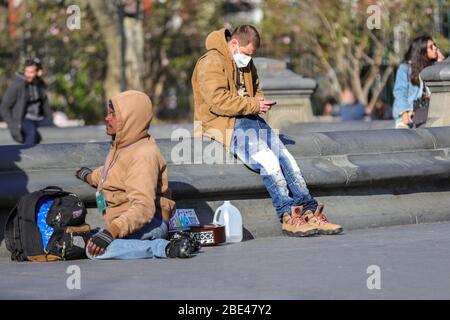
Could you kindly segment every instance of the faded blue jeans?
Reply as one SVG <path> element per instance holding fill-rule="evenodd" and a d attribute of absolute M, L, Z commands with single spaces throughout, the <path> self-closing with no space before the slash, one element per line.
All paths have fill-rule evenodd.
<path fill-rule="evenodd" d="M 152 221 L 132 234 L 123 239 L 117 239 L 113 240 L 106 250 L 105 253 L 100 256 L 94 257 L 91 256 L 86 249 L 86 254 L 89 259 L 96 260 L 119 259 L 123 260 L 130 259 L 143 259 L 156 257 L 159 258 L 166 258 L 166 254 L 165 250 L 169 242 L 166 238 L 168 237 L 168 223 L 165 221 L 155 217 Z"/>
<path fill-rule="evenodd" d="M 311 195 L 307 187 L 299 167 L 293 157 L 286 148 L 279 136 L 261 117 L 257 116 L 236 117 L 236 119 L 231 150 L 242 162 L 252 169 L 260 172 L 266 188 L 272 199 L 272 203 L 276 211 L 278 217 L 280 220 L 285 212 L 290 214 L 292 206 L 303 206 L 303 213 L 307 210 L 315 211 L 317 207 L 317 202 Z"/>
<path fill-rule="evenodd" d="M 22 130 L 24 134 L 24 140 L 23 144 L 30 146 L 36 145 L 39 142 L 40 138 L 37 128 L 40 127 L 49 127 L 54 126 L 54 125 L 51 119 L 44 118 L 43 120 L 38 121 L 30 120 L 25 118 L 22 122 Z"/>

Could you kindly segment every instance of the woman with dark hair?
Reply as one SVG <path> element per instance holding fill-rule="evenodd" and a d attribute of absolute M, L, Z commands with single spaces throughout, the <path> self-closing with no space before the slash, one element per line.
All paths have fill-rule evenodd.
<path fill-rule="evenodd" d="M 395 98 L 393 108 L 393 116 L 395 120 L 395 128 L 410 128 L 414 126 L 413 121 L 413 111 L 414 101 L 425 95 L 429 96 L 430 92 L 421 79 L 420 74 L 423 69 L 431 65 L 437 61 L 442 61 L 444 57 L 437 47 L 435 43 L 431 37 L 427 35 L 423 35 L 414 39 L 404 57 L 404 61 L 399 67 L 397 71 L 396 80 L 393 93 Z"/>

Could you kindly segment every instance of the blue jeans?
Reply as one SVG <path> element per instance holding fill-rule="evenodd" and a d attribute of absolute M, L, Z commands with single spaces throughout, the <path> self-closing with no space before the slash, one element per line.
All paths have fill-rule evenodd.
<path fill-rule="evenodd" d="M 54 126 L 54 125 L 51 120 L 46 118 L 42 120 L 38 121 L 30 120 L 25 118 L 22 122 L 22 130 L 24 134 L 24 144 L 29 146 L 36 145 L 39 141 L 39 134 L 37 130 L 38 127 L 47 127 Z"/>
<path fill-rule="evenodd" d="M 264 183 L 268 192 L 272 199 L 272 203 L 280 220 L 285 212 L 290 214 L 292 206 L 303 206 L 303 212 L 310 210 L 314 213 L 317 207 L 317 202 L 311 195 L 307 187 L 298 165 L 283 143 L 280 139 L 278 134 L 259 116 L 237 117 L 235 125 L 233 139 L 231 146 L 231 151 L 243 162 L 252 169 L 260 172 Z"/>
<path fill-rule="evenodd" d="M 168 237 L 168 222 L 157 219 L 153 219 L 152 222 L 144 226 L 144 227 L 123 239 L 114 239 L 101 256 L 94 257 L 90 255 L 86 248 L 86 254 L 89 259 L 96 260 L 119 259 L 123 260 L 130 259 L 143 259 L 156 257 L 159 258 L 167 258 L 165 250 L 169 242 L 166 238 Z M 160 225 L 155 227 L 155 221 L 159 221 Z"/>

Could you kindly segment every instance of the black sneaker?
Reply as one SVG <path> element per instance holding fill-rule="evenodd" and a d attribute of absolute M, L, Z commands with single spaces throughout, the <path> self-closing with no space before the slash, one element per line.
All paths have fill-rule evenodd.
<path fill-rule="evenodd" d="M 180 239 L 183 237 L 189 239 L 190 247 L 191 249 L 191 253 L 195 253 L 199 251 L 201 247 L 201 245 L 199 241 L 198 241 L 193 233 L 186 231 L 178 231 L 170 238 L 173 239 Z"/>
<path fill-rule="evenodd" d="M 166 248 L 166 254 L 168 258 L 189 258 L 191 255 L 191 247 L 190 242 L 188 237 L 182 236 L 180 237 L 172 238 Z"/>

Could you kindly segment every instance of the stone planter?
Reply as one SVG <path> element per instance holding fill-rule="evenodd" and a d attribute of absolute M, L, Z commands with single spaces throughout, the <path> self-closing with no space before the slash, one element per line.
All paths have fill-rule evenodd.
<path fill-rule="evenodd" d="M 442 62 L 434 64 L 434 65 L 424 69 L 421 74 L 422 79 L 426 82 L 426 84 L 430 89 L 432 93 L 428 118 L 426 125 L 428 127 L 450 126 L 450 58 L 448 58 Z"/>
<path fill-rule="evenodd" d="M 311 97 L 317 86 L 316 81 L 312 79 L 303 77 L 287 69 L 286 62 L 276 60 L 267 58 L 255 58 L 254 62 L 258 71 L 262 89 L 268 99 L 277 101 L 277 104 L 265 116 L 266 121 L 274 128 L 281 129 L 293 123 L 306 122 L 310 122 L 315 120 L 312 110 L 311 103 Z"/>

